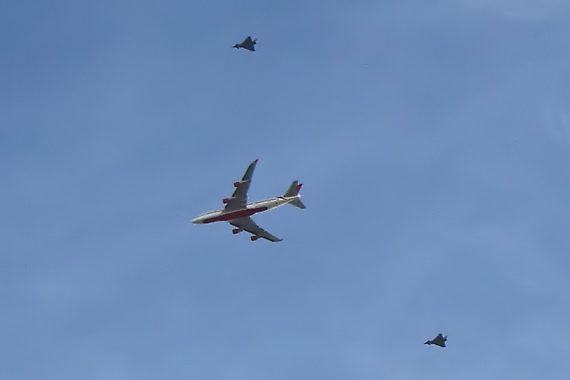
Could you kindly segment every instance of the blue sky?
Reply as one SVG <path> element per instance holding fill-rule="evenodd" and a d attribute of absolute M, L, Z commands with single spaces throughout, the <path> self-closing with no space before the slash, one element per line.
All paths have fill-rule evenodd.
<path fill-rule="evenodd" d="M 458 379 L 567 379 L 570 369 L 569 225 L 570 219 L 570 53 L 566 46 L 570 28 L 570 6 L 564 1 L 514 1 L 256 2 L 165 1 L 36 2 L 22 1 L 3 5 L 0 14 L 0 179 L 0 378 L 13 379 Z M 232 235 L 230 225 L 193 226 L 188 222 L 201 212 L 220 208 L 249 163 L 260 158 L 250 192 L 252 201 L 282 194 L 294 178 L 302 181 L 305 210 L 288 207 L 255 216 L 256 222 L 285 241 L 275 244 Z M 259 39 L 256 53 L 230 48 L 249 34 Z M 448 348 L 427 347 L 421 343 L 441 332 L 449 335 Z"/>

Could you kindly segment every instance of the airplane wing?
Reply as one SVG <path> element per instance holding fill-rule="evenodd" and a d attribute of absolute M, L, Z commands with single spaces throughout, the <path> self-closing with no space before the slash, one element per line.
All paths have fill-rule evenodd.
<path fill-rule="evenodd" d="M 439 335 L 433 340 L 434 344 L 444 347 L 445 347 L 445 339 L 442 334 L 437 334 Z"/>
<path fill-rule="evenodd" d="M 229 221 L 230 224 L 240 229 L 248 232 L 259 238 L 263 238 L 272 242 L 278 242 L 283 240 L 276 237 L 260 227 L 249 217 L 241 218 Z"/>
<path fill-rule="evenodd" d="M 247 194 L 256 165 L 258 160 L 257 159 L 250 164 L 243 176 L 241 181 L 234 184 L 237 185 L 231 197 L 225 207 L 223 211 L 229 211 L 246 208 L 247 202 Z"/>
<path fill-rule="evenodd" d="M 255 42 L 252 40 L 251 36 L 249 36 L 242 42 L 241 46 L 246 49 L 251 51 L 255 51 L 254 44 L 255 46 Z"/>

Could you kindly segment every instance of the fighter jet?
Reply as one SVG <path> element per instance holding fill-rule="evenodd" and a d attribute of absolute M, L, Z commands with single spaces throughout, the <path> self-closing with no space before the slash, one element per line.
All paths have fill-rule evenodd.
<path fill-rule="evenodd" d="M 438 346 L 441 347 L 446 347 L 445 343 L 447 339 L 447 336 L 443 336 L 440 332 L 433 340 L 429 340 L 424 343 L 424 344 L 431 345 L 433 344 Z"/>
<path fill-rule="evenodd" d="M 246 49 L 250 51 L 255 51 L 254 45 L 256 44 L 257 39 L 253 40 L 252 40 L 251 36 L 248 36 L 244 41 L 238 44 L 236 44 L 232 47 L 235 48 L 239 49 L 241 48 Z"/>
<path fill-rule="evenodd" d="M 230 198 L 225 198 L 221 201 L 226 205 L 224 209 L 217 210 L 204 213 L 193 219 L 191 223 L 198 224 L 206 224 L 221 221 L 226 221 L 235 227 L 232 231 L 234 235 L 242 231 L 246 231 L 253 235 L 249 238 L 253 241 L 263 238 L 272 242 L 278 242 L 282 240 L 274 236 L 260 227 L 250 218 L 253 214 L 279 207 L 286 204 L 290 204 L 304 210 L 306 206 L 301 202 L 299 192 L 302 186 L 297 180 L 293 181 L 289 188 L 282 196 L 251 203 L 247 204 L 247 194 L 258 159 L 251 163 L 240 181 L 234 183 L 235 190 Z"/>

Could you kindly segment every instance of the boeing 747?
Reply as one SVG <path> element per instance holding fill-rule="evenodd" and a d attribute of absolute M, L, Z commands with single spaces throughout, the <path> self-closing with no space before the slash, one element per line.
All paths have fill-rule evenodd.
<path fill-rule="evenodd" d="M 225 221 L 236 227 L 232 231 L 235 235 L 243 230 L 252 234 L 251 239 L 253 241 L 263 238 L 272 242 L 278 242 L 282 240 L 276 237 L 260 227 L 250 217 L 257 213 L 276 208 L 286 204 L 290 204 L 304 210 L 306 206 L 301 202 L 299 191 L 303 185 L 294 180 L 284 195 L 273 198 L 247 204 L 247 194 L 258 159 L 251 163 L 240 181 L 234 183 L 235 190 L 230 198 L 225 198 L 221 201 L 226 205 L 224 209 L 217 210 L 204 213 L 193 219 L 191 223 L 198 224 L 207 224 L 221 221 Z"/>

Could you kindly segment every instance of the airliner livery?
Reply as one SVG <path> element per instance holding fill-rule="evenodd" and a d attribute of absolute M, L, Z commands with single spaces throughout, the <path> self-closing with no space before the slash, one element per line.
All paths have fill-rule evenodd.
<path fill-rule="evenodd" d="M 260 227 L 250 217 L 257 213 L 276 208 L 286 204 L 290 204 L 299 208 L 305 209 L 305 205 L 301 202 L 299 191 L 303 185 L 294 180 L 284 195 L 273 198 L 247 204 L 247 194 L 258 159 L 257 159 L 249 165 L 241 181 L 233 183 L 235 188 L 231 198 L 225 198 L 221 201 L 226 205 L 224 209 L 217 210 L 204 213 L 193 219 L 191 223 L 198 224 L 205 224 L 222 221 L 226 221 L 235 227 L 232 231 L 235 235 L 243 230 L 252 234 L 251 239 L 253 241 L 263 238 L 272 242 L 278 242 L 283 240 L 276 237 Z"/>

